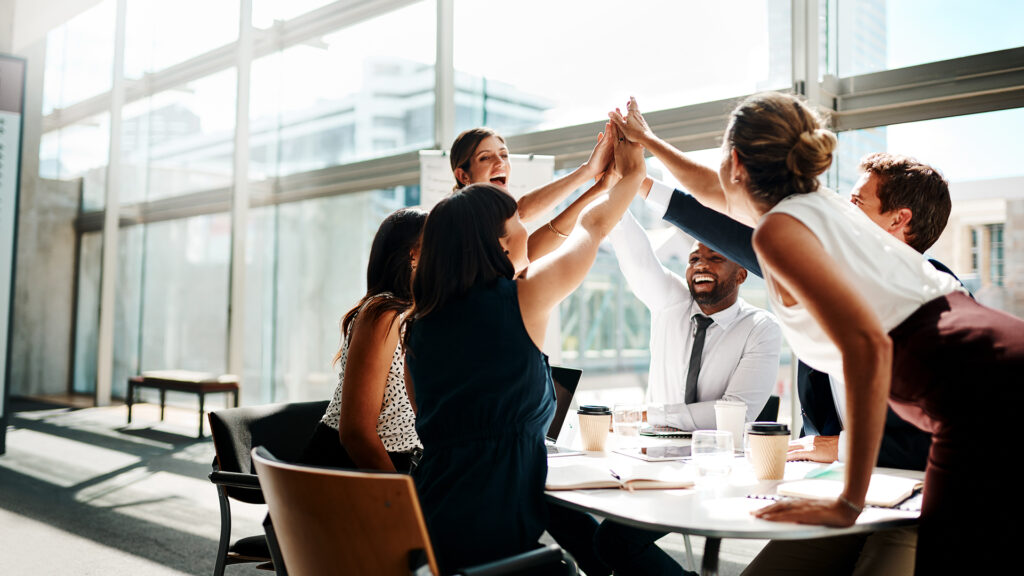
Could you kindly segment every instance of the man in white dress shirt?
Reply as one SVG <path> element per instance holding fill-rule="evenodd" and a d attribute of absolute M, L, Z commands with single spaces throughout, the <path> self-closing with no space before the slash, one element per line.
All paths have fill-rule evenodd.
<path fill-rule="evenodd" d="M 714 404 L 719 399 L 740 401 L 747 405 L 746 421 L 753 420 L 763 408 L 776 382 L 782 338 L 779 325 L 771 314 L 746 302 L 738 296 L 739 288 L 748 275 L 745 269 L 699 242 L 694 244 L 688 257 L 685 280 L 663 266 L 658 260 L 646 234 L 634 217 L 628 211 L 610 236 L 621 269 L 633 292 L 651 311 L 652 321 L 650 345 L 651 357 L 646 401 L 650 406 L 664 405 L 664 420 L 653 410 L 647 414 L 652 424 L 664 424 L 685 430 L 716 428 Z"/>
<path fill-rule="evenodd" d="M 746 302 L 738 296 L 739 288 L 748 275 L 745 269 L 699 242 L 695 243 L 690 251 L 684 280 L 663 266 L 658 260 L 646 234 L 629 211 L 610 235 L 620 268 L 634 293 L 651 311 L 652 321 L 650 347 L 651 355 L 647 395 L 648 406 L 664 405 L 664 422 L 649 407 L 648 420 L 653 424 L 664 424 L 685 430 L 716 429 L 715 400 L 723 399 L 744 402 L 747 407 L 746 420 L 753 420 L 763 408 L 776 382 L 782 336 L 777 320 L 769 313 Z M 605 519 L 595 534 L 595 549 L 602 560 L 618 574 L 640 574 L 691 575 L 654 543 L 666 533 L 639 529 Z"/>

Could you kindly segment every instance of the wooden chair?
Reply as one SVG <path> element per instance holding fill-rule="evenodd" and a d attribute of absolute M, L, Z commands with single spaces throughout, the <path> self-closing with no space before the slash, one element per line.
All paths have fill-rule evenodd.
<path fill-rule="evenodd" d="M 289 464 L 278 460 L 263 446 L 253 450 L 252 459 L 260 479 L 285 563 L 291 576 L 346 574 L 371 574 L 383 576 L 439 574 L 412 478 L 402 474 L 354 471 Z M 576 574 L 574 561 L 557 546 L 549 546 L 485 565 L 461 570 L 462 576 L 494 576 L 510 574 L 534 574 L 545 568 L 572 575 Z"/>
<path fill-rule="evenodd" d="M 298 460 L 317 424 L 329 405 L 328 401 L 276 404 L 226 409 L 209 413 L 209 422 L 216 454 L 213 471 L 208 478 L 217 486 L 221 516 L 221 534 L 213 576 L 222 576 L 227 565 L 254 562 L 264 563 L 261 567 L 275 569 L 278 574 L 286 574 L 281 562 L 273 563 L 276 550 L 267 537 L 273 538 L 273 527 L 266 524 L 266 534 L 254 535 L 231 542 L 231 500 L 254 504 L 265 504 L 259 480 L 252 466 L 250 451 L 254 446 L 265 445 L 290 460 Z"/>

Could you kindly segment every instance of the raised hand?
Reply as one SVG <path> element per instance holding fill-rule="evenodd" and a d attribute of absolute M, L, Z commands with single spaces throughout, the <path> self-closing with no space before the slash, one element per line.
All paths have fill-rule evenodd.
<path fill-rule="evenodd" d="M 627 106 L 627 114 L 623 116 L 619 108 L 609 113 L 609 117 L 615 125 L 620 131 L 623 137 L 632 142 L 641 142 L 645 139 L 653 136 L 653 133 L 640 112 L 635 98 L 631 96 Z"/>
<path fill-rule="evenodd" d="M 589 176 L 595 179 L 599 179 L 601 174 L 606 171 L 613 158 L 613 144 L 612 139 L 607 135 L 612 124 L 606 123 L 604 132 L 598 134 L 598 140 L 588 160 L 583 165 Z"/>
<path fill-rule="evenodd" d="M 614 161 L 615 169 L 623 176 L 632 174 L 638 172 L 642 174 L 646 172 L 646 166 L 644 162 L 642 146 L 631 141 L 626 138 L 618 127 L 614 126 L 612 131 L 612 135 L 615 139 L 614 146 Z"/>

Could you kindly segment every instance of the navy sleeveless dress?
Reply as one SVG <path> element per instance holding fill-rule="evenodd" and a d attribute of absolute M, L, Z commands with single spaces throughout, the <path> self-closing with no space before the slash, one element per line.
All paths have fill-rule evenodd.
<path fill-rule="evenodd" d="M 438 563 L 443 573 L 501 558 L 535 548 L 547 522 L 544 494 L 547 466 L 544 434 L 554 414 L 555 401 L 547 357 L 533 344 L 522 321 L 515 282 L 502 278 L 487 286 L 480 286 L 412 325 L 406 362 L 413 381 L 418 410 L 416 428 L 424 448 L 422 460 L 413 476 Z"/>

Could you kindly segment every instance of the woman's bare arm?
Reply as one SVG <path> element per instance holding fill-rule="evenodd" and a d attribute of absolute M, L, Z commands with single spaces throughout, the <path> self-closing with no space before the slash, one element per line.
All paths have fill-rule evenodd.
<path fill-rule="evenodd" d="M 615 163 L 618 170 L 624 175 L 606 196 L 588 207 L 581 217 L 580 224 L 560 248 L 531 265 L 525 277 L 518 280 L 520 309 L 528 332 L 537 346 L 542 347 L 550 311 L 580 284 L 594 262 L 601 241 L 619 221 L 633 199 L 645 173 L 642 149 L 637 145 L 624 140 L 615 143 Z"/>
<path fill-rule="evenodd" d="M 769 214 L 754 233 L 754 244 L 768 279 L 807 309 L 842 353 L 846 383 L 847 411 L 846 429 L 849 436 L 849 457 L 846 467 L 846 485 L 842 496 L 849 503 L 784 502 L 761 509 L 755 515 L 771 520 L 843 526 L 852 525 L 859 513 L 853 507 L 862 507 L 882 437 L 892 370 L 892 344 L 872 307 L 855 285 L 855 280 L 847 275 L 827 252 L 813 233 L 795 218 L 785 214 Z"/>
<path fill-rule="evenodd" d="M 389 371 L 399 339 L 399 315 L 393 312 L 386 312 L 375 318 L 367 318 L 363 315 L 358 316 L 353 324 L 344 374 L 341 408 L 339 420 L 339 435 L 341 443 L 359 468 L 391 471 L 395 469 L 377 433 L 377 424 L 384 395 Z"/>
<path fill-rule="evenodd" d="M 528 242 L 528 254 L 531 261 L 537 260 L 550 253 L 561 246 L 574 229 L 581 213 L 588 206 L 604 192 L 610 188 L 613 180 L 618 180 L 607 171 L 595 184 L 582 194 L 560 213 L 550 220 L 548 224 L 541 227 L 530 234 Z"/>
<path fill-rule="evenodd" d="M 534 190 L 523 195 L 518 201 L 518 210 L 521 221 L 525 223 L 538 219 L 551 210 L 566 198 L 572 192 L 590 180 L 599 178 L 600 174 L 605 171 L 612 157 L 612 142 L 599 133 L 597 142 L 587 161 L 568 174 Z"/>

